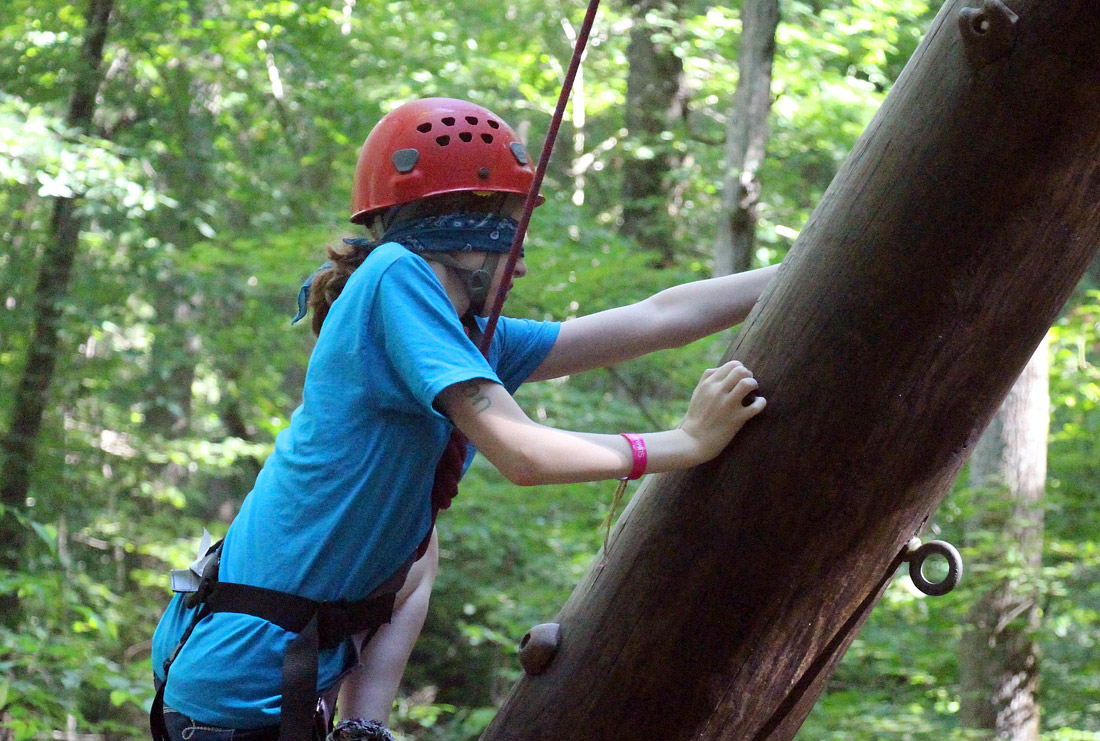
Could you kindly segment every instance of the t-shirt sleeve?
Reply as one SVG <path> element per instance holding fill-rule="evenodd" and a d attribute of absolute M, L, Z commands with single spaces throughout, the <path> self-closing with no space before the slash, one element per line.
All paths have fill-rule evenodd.
<path fill-rule="evenodd" d="M 509 393 L 514 393 L 518 388 L 538 367 L 550 352 L 557 338 L 561 323 L 501 317 L 493 341 L 492 355 L 498 376 Z"/>
<path fill-rule="evenodd" d="M 373 312 L 380 322 L 386 355 L 397 376 L 421 408 L 434 414 L 433 401 L 442 390 L 456 383 L 481 378 L 500 383 L 500 379 L 467 336 L 445 292 L 428 265 L 420 258 L 410 254 L 394 261 L 380 279 Z"/>

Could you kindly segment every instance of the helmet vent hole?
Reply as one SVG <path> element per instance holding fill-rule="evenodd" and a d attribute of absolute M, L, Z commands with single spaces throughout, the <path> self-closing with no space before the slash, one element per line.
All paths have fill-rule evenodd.
<path fill-rule="evenodd" d="M 439 146 L 447 146 L 450 142 L 450 137 L 446 135 L 443 135 L 436 138 L 436 141 Z"/>
<path fill-rule="evenodd" d="M 478 125 L 478 118 L 473 116 L 465 116 L 465 121 L 471 125 Z"/>
<path fill-rule="evenodd" d="M 490 127 L 490 128 L 497 129 L 501 126 L 500 125 L 497 121 L 490 119 L 488 119 L 487 122 Z"/>
<path fill-rule="evenodd" d="M 486 144 L 492 143 L 493 139 L 493 135 L 486 133 L 481 134 L 481 138 Z"/>
<path fill-rule="evenodd" d="M 459 134 L 459 138 L 464 142 L 471 142 L 473 138 L 471 132 L 463 132 Z"/>
<path fill-rule="evenodd" d="M 426 133 L 430 132 L 432 128 L 432 124 L 429 122 L 425 122 L 427 123 L 423 123 L 416 127 L 418 131 L 423 132 L 421 133 Z"/>
<path fill-rule="evenodd" d="M 445 117 L 441 119 L 443 124 L 447 126 L 454 126 L 456 121 L 454 117 Z"/>

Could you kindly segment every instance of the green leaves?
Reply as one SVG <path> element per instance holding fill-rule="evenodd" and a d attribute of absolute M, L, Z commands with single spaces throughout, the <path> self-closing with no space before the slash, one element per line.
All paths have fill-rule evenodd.
<path fill-rule="evenodd" d="M 106 47 L 106 73 L 91 137 L 62 126 L 82 38 L 84 5 L 47 0 L 8 0 L 0 27 L 0 419 L 9 424 L 11 390 L 23 365 L 37 270 L 55 196 L 78 196 L 87 220 L 70 295 L 64 304 L 61 355 L 24 524 L 30 542 L 20 572 L 0 574 L 0 583 L 19 594 L 29 616 L 21 630 L 0 632 L 0 722 L 20 738 L 44 736 L 76 717 L 79 732 L 140 736 L 149 689 L 148 639 L 167 597 L 165 570 L 190 561 L 202 525 L 223 533 L 297 401 L 312 339 L 305 327 L 288 328 L 299 284 L 324 257 L 324 245 L 357 232 L 345 222 L 357 148 L 380 115 L 413 96 L 454 95 L 486 104 L 520 130 L 534 153 L 542 142 L 583 8 L 575 2 L 273 1 L 134 0 L 119 5 Z M 628 6 L 602 7 L 583 68 L 584 128 L 566 120 L 527 242 L 529 272 L 508 302 L 510 314 L 559 320 L 631 302 L 675 283 L 708 275 L 722 169 L 724 119 L 736 83 L 740 24 L 737 7 L 685 5 L 679 25 L 653 13 L 659 35 L 685 64 L 689 120 L 649 142 L 625 131 L 626 47 L 634 19 Z M 597 550 L 613 486 L 597 485 L 516 490 L 479 461 L 454 506 L 442 519 L 445 557 L 431 616 L 408 676 L 400 723 L 412 738 L 453 741 L 477 736 L 518 671 L 514 643 L 531 625 L 552 618 Z M 768 155 L 763 167 L 759 262 L 779 261 L 918 42 L 933 10 L 922 0 L 783 2 Z M 1053 407 L 1045 587 L 1044 714 L 1053 739 L 1097 732 L 1100 523 L 1096 511 L 1100 430 L 1100 294 L 1083 292 L 1055 329 L 1052 374 Z M 808 739 L 959 737 L 954 727 L 954 644 L 967 593 L 932 601 L 914 594 L 897 578 L 801 736 Z M 719 358 L 729 339 L 719 337 L 603 371 L 522 389 L 519 400 L 532 416 L 550 425 L 607 432 L 675 424 L 701 369 Z M 674 265 L 664 271 L 619 232 L 623 161 L 676 152 Z M 950 533 L 969 506 L 962 493 L 936 520 Z M 584 206 L 571 205 L 577 176 L 583 176 Z"/>
<path fill-rule="evenodd" d="M 36 187 L 36 194 L 43 198 L 64 198 L 83 197 L 97 205 L 103 205 L 133 216 L 166 204 L 149 185 L 138 163 L 109 141 L 84 136 L 66 129 L 61 120 L 17 97 L 0 93 L 0 186 L 29 185 Z"/>

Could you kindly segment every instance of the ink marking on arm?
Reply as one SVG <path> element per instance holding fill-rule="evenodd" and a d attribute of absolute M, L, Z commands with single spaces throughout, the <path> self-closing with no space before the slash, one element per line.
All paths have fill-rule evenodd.
<path fill-rule="evenodd" d="M 485 394 L 481 392 L 481 384 L 477 381 L 469 381 L 464 386 L 463 393 L 475 414 L 479 414 L 489 409 L 491 405 L 491 401 Z"/>

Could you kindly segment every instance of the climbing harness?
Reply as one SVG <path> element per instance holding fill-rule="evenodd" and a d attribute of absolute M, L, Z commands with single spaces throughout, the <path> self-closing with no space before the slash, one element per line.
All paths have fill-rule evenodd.
<path fill-rule="evenodd" d="M 390 621 L 396 596 L 413 562 L 411 558 L 372 593 L 360 600 L 316 601 L 294 594 L 255 586 L 219 581 L 219 571 L 223 541 L 219 541 L 198 558 L 190 570 L 202 569 L 197 583 L 179 572 L 173 572 L 173 584 L 186 594 L 185 605 L 194 610 L 191 622 L 164 665 L 164 681 L 159 683 L 150 712 L 150 726 L 154 741 L 170 741 L 164 719 L 164 695 L 171 666 L 198 624 L 206 617 L 218 612 L 247 614 L 268 621 L 289 632 L 297 634 L 287 647 L 282 668 L 281 712 L 278 741 L 323 741 L 327 732 L 325 714 L 316 690 L 319 651 L 336 648 L 347 639 L 362 633 L 365 637 L 353 647 L 357 654 L 379 628 Z M 204 545 L 209 543 L 209 536 L 204 533 Z"/>

